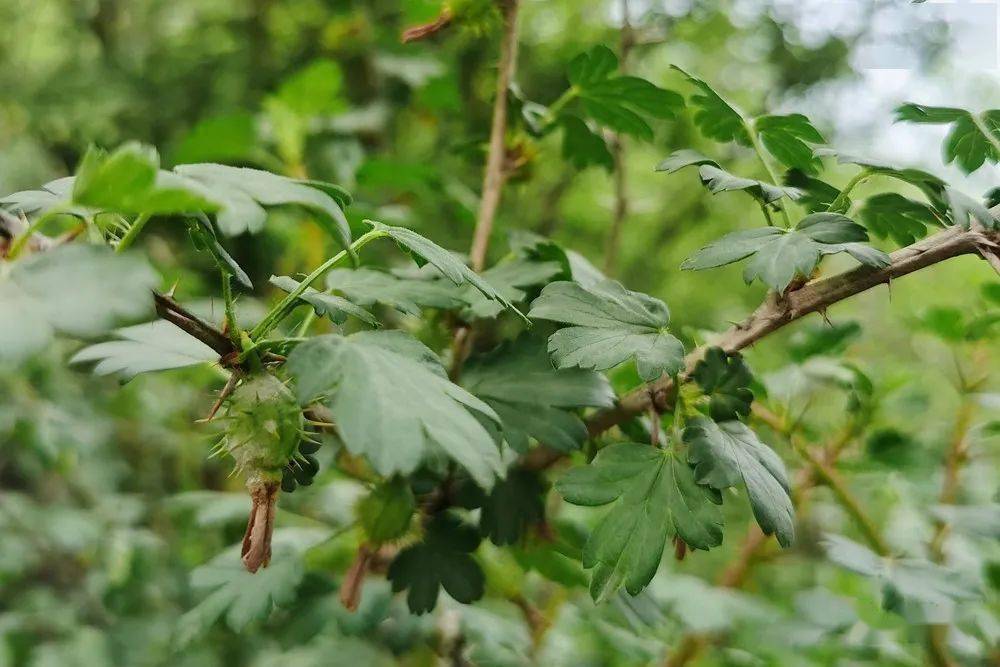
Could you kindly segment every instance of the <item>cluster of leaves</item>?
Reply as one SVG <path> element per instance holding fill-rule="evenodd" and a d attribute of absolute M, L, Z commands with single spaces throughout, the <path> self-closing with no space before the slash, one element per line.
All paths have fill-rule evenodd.
<path fill-rule="evenodd" d="M 588 569 L 591 596 L 598 601 L 613 599 L 622 588 L 641 602 L 661 564 L 668 538 L 683 549 L 713 550 L 723 542 L 723 492 L 742 485 L 760 529 L 788 548 L 795 538 L 795 520 L 784 462 L 749 426 L 755 381 L 741 355 L 713 346 L 686 356 L 664 302 L 602 276 L 577 255 L 541 238 L 514 237 L 509 255 L 479 275 L 452 253 L 409 228 L 371 222 L 367 233 L 355 239 L 344 213 L 352 197 L 335 185 L 224 165 L 192 164 L 161 171 L 155 150 L 130 143 L 110 153 L 89 151 L 75 176 L 0 200 L 5 209 L 33 219 L 33 228 L 66 217 L 90 232 L 91 245 L 79 244 L 5 261 L 0 279 L 0 308 L 17 314 L 16 325 L 0 334 L 0 356 L 18 362 L 46 345 L 55 333 L 91 339 L 114 336 L 77 352 L 75 362 L 97 362 L 96 372 L 125 375 L 219 362 L 242 374 L 274 373 L 290 383 L 303 414 L 325 416 L 316 427 L 331 430 L 334 469 L 342 461 L 367 483 L 352 509 L 364 544 L 392 546 L 387 574 L 392 592 L 406 591 L 408 610 L 421 615 L 437 607 L 441 589 L 461 604 L 483 597 L 488 576 L 478 557 L 487 542 L 509 548 L 519 566 L 566 585 L 579 585 Z M 838 156 L 862 169 L 854 181 L 886 176 L 919 189 L 926 203 L 885 191 L 867 198 L 854 221 L 850 188 L 838 189 L 821 180 L 823 135 L 802 114 L 747 116 L 701 80 L 683 73 L 698 92 L 690 98 L 694 123 L 707 138 L 755 150 L 768 171 L 767 179 L 739 177 L 692 150 L 673 153 L 659 168 L 669 173 L 694 166 L 709 192 L 742 191 L 758 201 L 769 225 L 727 234 L 690 257 L 681 268 L 701 270 L 747 260 L 744 276 L 781 294 L 812 278 L 826 255 L 845 253 L 872 269 L 888 265 L 887 253 L 868 245 L 868 232 L 904 244 L 940 225 L 998 225 L 988 209 L 924 172 Z M 344 250 L 307 277 L 272 276 L 283 297 L 252 329 L 229 314 L 238 305 L 228 296 L 226 332 L 236 350 L 227 358 L 163 320 L 118 329 L 114 326 L 147 315 L 158 279 L 147 264 L 130 252 L 116 256 L 105 244 L 125 251 L 150 218 L 180 221 L 216 261 L 227 288 L 232 277 L 252 289 L 248 276 L 224 247 L 226 237 L 262 229 L 270 206 L 304 208 Z M 586 122 L 649 141 L 654 131 L 643 117 L 672 118 L 684 107 L 682 97 L 637 77 L 615 75 L 618 60 L 606 47 L 596 47 L 570 62 L 568 92 L 549 111 L 528 105 L 522 110 L 539 134 L 561 125 L 564 155 L 578 167 L 612 164 L 605 141 Z M 318 532 L 274 539 L 274 564 L 252 581 L 231 549 L 194 572 L 192 585 L 210 591 L 182 622 L 182 642 L 222 617 L 237 630 L 288 601 L 305 576 L 301 559 L 330 535 Z M 889 561 L 847 541 L 830 538 L 830 559 L 883 584 L 887 607 L 899 610 L 921 602 L 936 608 L 976 597 L 975 588 L 951 580 L 947 568 L 924 561 Z M 628 364 L 643 383 L 673 378 L 672 433 L 664 436 L 658 412 L 649 424 L 650 441 L 588 442 L 584 410 L 614 407 L 616 396 L 604 372 Z M 320 65 L 269 99 L 287 160 L 299 161 L 308 116 L 337 108 L 338 81 Z M 907 106 L 904 120 L 956 123 L 947 146 L 966 169 L 997 159 L 991 116 Z M 587 535 L 575 535 L 547 511 L 548 480 L 521 457 L 542 445 L 582 460 L 553 485 L 568 504 L 609 509 Z M 465 360 L 417 327 L 381 328 L 396 321 L 382 306 L 433 326 L 432 310 L 467 325 L 492 319 L 491 340 Z M 361 267 L 357 251 L 378 238 L 390 238 L 416 262 L 418 269 Z M 320 469 L 316 446 L 305 441 L 283 469 L 282 490 L 310 486 Z M 928 316 L 928 327 L 955 331 L 956 342 L 990 337 L 997 318 L 971 322 L 939 313 Z M 310 337 L 311 313 L 294 334 L 279 326 L 300 305 L 327 319 L 334 332 Z M 792 347 L 803 363 L 851 336 L 839 330 Z M 314 107 L 300 107 L 295 88 L 323 84 Z M 942 507 L 950 523 L 992 524 Z M 857 374 L 849 382 L 858 397 L 867 392 Z M 790 171 L 780 184 L 772 159 Z M 948 622 L 954 609 L 944 616 L 926 615 L 925 622 Z M 791 214 L 800 204 L 805 213 L 793 226 Z M 354 268 L 332 268 L 345 258 L 355 261 Z M 772 224 L 776 211 L 787 221 L 784 227 Z M 105 297 L 108 281 L 121 287 Z"/>

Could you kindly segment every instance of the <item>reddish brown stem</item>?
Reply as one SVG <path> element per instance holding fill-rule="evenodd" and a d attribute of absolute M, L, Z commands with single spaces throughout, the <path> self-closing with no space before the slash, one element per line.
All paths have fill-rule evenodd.
<path fill-rule="evenodd" d="M 364 543 L 359 546 L 355 559 L 345 575 L 339 594 L 339 600 L 346 609 L 352 612 L 356 611 L 360 602 L 363 583 L 375 552 L 368 543 Z"/>

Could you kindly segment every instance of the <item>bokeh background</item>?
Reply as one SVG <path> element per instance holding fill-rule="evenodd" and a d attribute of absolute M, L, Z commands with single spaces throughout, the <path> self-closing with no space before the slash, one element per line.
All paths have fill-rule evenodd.
<path fill-rule="evenodd" d="M 579 567 L 556 573 L 556 585 L 486 544 L 477 555 L 488 571 L 488 599 L 469 608 L 443 600 L 434 616 L 411 617 L 379 576 L 368 581 L 360 611 L 349 615 L 336 600 L 338 582 L 356 547 L 351 508 L 362 488 L 325 467 L 316 485 L 284 500 L 278 521 L 302 562 L 269 569 L 267 584 L 229 572 L 239 607 L 269 610 L 272 591 L 280 604 L 275 613 L 213 616 L 205 611 L 207 566 L 242 536 L 248 502 L 225 461 L 207 459 L 214 435 L 198 423 L 221 380 L 210 368 L 140 377 L 122 386 L 65 364 L 74 344 L 63 343 L 16 371 L 0 371 L 0 665 L 190 665 L 471 664 L 628 665 L 660 662 L 690 632 L 721 631 L 727 640 L 698 658 L 705 664 L 923 664 L 921 627 L 884 610 L 873 582 L 825 563 L 809 536 L 828 531 L 857 534 L 850 518 L 825 488 L 811 497 L 800 547 L 759 562 L 741 592 L 716 589 L 711 582 L 738 550 L 748 515 L 732 510 L 724 548 L 666 564 L 643 597 L 592 606 Z M 369 217 L 412 227 L 452 250 L 467 250 L 474 224 L 493 92 L 499 26 L 491 16 L 428 40 L 401 45 L 401 31 L 436 17 L 441 3 L 418 0 L 0 0 L 0 194 L 70 174 L 89 144 L 111 147 L 132 139 L 156 145 L 165 164 L 213 160 L 332 181 L 353 192 L 352 224 Z M 942 162 L 938 127 L 893 125 L 891 108 L 904 101 L 984 109 L 1000 107 L 999 4 L 796 0 L 631 0 L 626 4 L 637 41 L 626 66 L 660 86 L 685 89 L 671 63 L 698 74 L 749 110 L 803 111 L 841 151 L 928 169 L 975 196 L 1000 183 L 994 166 L 967 177 Z M 920 554 L 930 533 L 946 446 L 964 409 L 971 413 L 972 456 L 962 474 L 961 502 L 988 504 L 998 491 L 1000 387 L 990 379 L 974 393 L 955 390 L 961 376 L 995 371 L 996 339 L 971 340 L 966 324 L 987 309 L 995 274 L 974 258 L 959 258 L 831 309 L 833 347 L 816 346 L 827 325 L 813 317 L 765 341 L 747 355 L 773 408 L 800 419 L 816 443 L 841 427 L 859 368 L 872 383 L 872 413 L 842 464 L 853 490 L 895 549 Z M 654 142 L 624 142 L 629 207 L 617 256 L 607 258 L 614 180 L 600 167 L 579 172 L 560 157 L 558 139 L 525 140 L 526 161 L 505 189 L 490 255 L 502 256 L 509 230 L 532 230 L 573 248 L 626 284 L 667 301 L 676 328 L 690 341 L 745 316 L 764 297 L 760 286 L 745 287 L 738 267 L 693 274 L 677 269 L 683 257 L 758 213 L 737 195 L 709 197 L 692 174 L 660 175 L 653 167 L 674 148 L 698 147 L 746 174 L 759 168 L 747 153 L 709 146 L 685 118 L 657 124 Z M 517 88 L 525 99 L 551 104 L 564 88 L 567 61 L 596 43 L 619 48 L 622 1 L 524 0 Z M 980 582 L 985 597 L 963 603 L 952 647 L 964 664 L 987 664 L 1000 636 L 997 600 L 1000 559 L 994 517 L 992 543 L 957 533 L 947 542 L 949 561 Z M 330 249 L 318 228 L 294 215 L 274 213 L 262 234 L 233 239 L 232 252 L 258 283 L 319 263 Z M 164 276 L 188 300 L 209 299 L 217 290 L 210 260 L 192 252 L 183 233 L 158 225 L 142 244 Z M 240 297 L 246 309 L 271 296 L 263 290 Z M 458 631 L 463 643 L 442 657 L 441 645 Z M 794 468 L 794 454 L 775 436 L 774 444 Z M 853 173 L 846 167 L 830 176 L 842 185 Z M 525 597 L 544 622 L 524 612 Z M 592 515 L 559 510 L 586 523 Z"/>

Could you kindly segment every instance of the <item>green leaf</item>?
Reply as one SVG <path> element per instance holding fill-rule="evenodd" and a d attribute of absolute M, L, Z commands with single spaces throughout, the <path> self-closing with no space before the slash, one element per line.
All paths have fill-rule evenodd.
<path fill-rule="evenodd" d="M 370 326 L 376 327 L 380 325 L 379 321 L 371 313 L 345 298 L 321 292 L 313 288 L 309 287 L 299 298 L 313 307 L 318 315 L 324 315 L 337 324 L 343 324 L 349 316 L 354 316 Z M 299 287 L 300 283 L 289 276 L 271 276 L 270 280 L 271 284 L 288 293 L 292 292 Z"/>
<path fill-rule="evenodd" d="M 677 66 L 672 67 L 686 77 L 700 92 L 690 97 L 689 102 L 698 109 L 693 116 L 696 125 L 706 137 L 721 142 L 729 142 L 734 141 L 745 146 L 752 146 L 742 112 L 723 98 L 710 86 L 704 81 L 689 74 Z"/>
<path fill-rule="evenodd" d="M 64 177 L 47 183 L 39 189 L 15 192 L 0 199 L 0 205 L 10 212 L 32 218 L 57 206 L 61 207 L 67 214 L 82 218 L 87 217 L 91 212 L 85 207 L 70 205 L 74 177 Z"/>
<path fill-rule="evenodd" d="M 238 282 L 249 289 L 253 290 L 253 285 L 248 275 L 219 241 L 215 226 L 205 213 L 198 213 L 191 219 L 187 220 L 188 230 L 197 249 L 205 249 L 211 254 L 220 270 L 236 278 Z"/>
<path fill-rule="evenodd" d="M 605 280 L 586 288 L 577 283 L 564 281 L 549 283 L 532 305 L 529 317 L 573 325 L 559 330 L 549 338 L 548 348 L 558 368 L 579 367 L 604 371 L 634 357 L 640 377 L 648 382 L 665 374 L 675 375 L 683 366 L 684 349 L 682 343 L 666 331 L 670 317 L 668 308 L 662 301 L 638 292 L 628 291 L 617 281 Z"/>
<path fill-rule="evenodd" d="M 794 540 L 794 511 L 789 494 L 789 486 L 784 465 L 780 458 L 757 438 L 756 434 L 743 423 L 736 421 L 717 422 L 704 417 L 694 417 L 683 432 L 683 441 L 689 445 L 688 457 L 695 468 L 696 480 L 719 490 L 744 483 L 754 514 L 763 532 L 768 535 L 775 534 L 780 544 L 787 548 Z"/>
<path fill-rule="evenodd" d="M 256 157 L 257 145 L 256 121 L 253 114 L 244 112 L 206 117 L 196 123 L 180 140 L 171 154 L 173 163 L 222 162 L 239 162 L 252 161 Z"/>
<path fill-rule="evenodd" d="M 361 527 L 370 540 L 378 544 L 398 539 L 408 532 L 416 506 L 414 495 L 406 478 L 395 476 L 374 487 L 370 493 L 359 501 L 356 510 Z"/>
<path fill-rule="evenodd" d="M 803 193 L 795 188 L 777 185 L 758 180 L 741 177 L 724 170 L 717 162 L 693 150 L 681 149 L 671 154 L 656 167 L 656 171 L 673 173 L 685 167 L 698 165 L 699 176 L 703 185 L 713 194 L 730 191 L 744 191 L 763 204 L 770 204 L 784 197 L 797 200 Z"/>
<path fill-rule="evenodd" d="M 844 197 L 836 209 L 830 208 L 842 193 L 840 189 L 825 181 L 810 176 L 800 169 L 790 169 L 785 173 L 784 183 L 798 192 L 797 203 L 805 208 L 809 213 L 824 212 L 847 213 L 851 205 L 851 198 Z"/>
<path fill-rule="evenodd" d="M 311 62 L 285 79 L 279 87 L 275 96 L 284 106 L 298 114 L 306 117 L 339 112 L 343 110 L 346 105 L 340 94 L 342 86 L 343 75 L 338 63 L 329 59 L 318 59 Z"/>
<path fill-rule="evenodd" d="M 221 202 L 199 185 L 172 173 L 159 170 L 159 156 L 154 148 L 130 141 L 109 154 L 93 146 L 88 150 L 80 164 L 73 182 L 71 196 L 74 203 L 96 209 L 127 214 L 169 214 L 217 211 Z"/>
<path fill-rule="evenodd" d="M 929 227 L 942 225 L 942 221 L 931 207 L 895 193 L 883 193 L 867 199 L 859 213 L 860 218 L 871 232 L 881 238 L 891 238 L 900 245 L 908 245 L 925 236 Z"/>
<path fill-rule="evenodd" d="M 97 362 L 93 371 L 98 375 L 118 374 L 126 380 L 142 373 L 180 368 L 218 361 L 219 355 L 213 349 L 182 331 L 169 322 L 159 320 L 152 322 L 119 329 L 111 333 L 119 339 L 100 343 L 83 348 L 71 359 L 71 363 L 82 363 Z"/>
<path fill-rule="evenodd" d="M 729 355 L 719 347 L 711 347 L 696 365 L 692 376 L 705 394 L 710 397 L 709 412 L 713 420 L 720 421 L 745 417 L 749 414 L 754 397 L 750 388 L 753 378 L 752 373 L 739 353 Z"/>
<path fill-rule="evenodd" d="M 0 361 L 17 363 L 47 345 L 56 333 L 82 338 L 95 337 L 104 334 L 123 321 L 141 318 L 152 310 L 152 291 L 159 279 L 146 260 L 136 255 L 116 255 L 107 248 L 83 245 L 68 245 L 42 253 L 35 254 L 9 265 L 0 263 L 0 267 L 9 269 L 5 276 L 0 276 L 0 310 L 4 315 L 4 324 L 0 329 Z"/>
<path fill-rule="evenodd" d="M 588 579 L 579 562 L 586 539 L 586 533 L 575 525 L 564 520 L 554 519 L 547 524 L 552 533 L 545 536 L 526 539 L 522 545 L 511 547 L 511 553 L 524 570 L 537 572 L 545 578 L 565 586 L 573 587 L 586 585 Z"/>
<path fill-rule="evenodd" d="M 486 404 L 448 380 L 432 352 L 410 336 L 400 331 L 361 332 L 345 337 L 334 334 L 317 337 L 300 344 L 288 358 L 287 369 L 295 381 L 299 401 L 304 405 L 319 399 L 330 409 L 340 436 L 351 453 L 365 456 L 381 475 L 409 474 L 430 456 L 445 454 L 466 468 L 480 486 L 487 489 L 504 470 L 496 443 L 478 419 L 500 422 L 495 412 Z"/>
<path fill-rule="evenodd" d="M 447 310 L 459 308 L 467 303 L 463 295 L 456 291 L 453 285 L 436 280 L 403 279 L 386 272 L 367 268 L 352 269 L 334 269 L 327 274 L 326 282 L 329 290 L 339 293 L 356 304 L 367 307 L 379 303 L 386 305 L 406 314 L 420 316 L 423 307 Z"/>
<path fill-rule="evenodd" d="M 630 594 L 637 595 L 650 581 L 658 568 L 667 537 L 674 534 L 696 549 L 707 549 L 720 545 L 722 538 L 722 521 L 719 496 L 696 482 L 691 468 L 673 454 L 647 445 L 620 442 L 601 449 L 590 465 L 569 470 L 557 483 L 556 488 L 568 503 L 587 506 L 614 504 L 594 530 L 584 547 L 583 566 L 592 569 L 591 596 L 598 601 L 606 600 L 623 585 Z"/>
<path fill-rule="evenodd" d="M 506 478 L 497 482 L 489 495 L 484 498 L 480 512 L 480 533 L 499 546 L 510 545 L 519 543 L 529 528 L 542 522 L 545 516 L 544 502 L 547 485 L 538 473 L 514 467 L 508 473 Z"/>
<path fill-rule="evenodd" d="M 659 118 L 672 118 L 683 105 L 683 98 L 675 92 L 662 89 L 642 78 L 631 76 L 610 76 L 618 67 L 617 57 L 605 46 L 597 45 L 587 52 L 579 55 L 569 64 L 569 80 L 576 88 L 584 110 L 591 119 L 608 128 L 646 140 L 653 140 L 653 131 L 639 113 Z M 594 151 L 597 147 L 590 145 L 589 150 Z M 578 124 L 576 130 L 582 129 Z"/>
<path fill-rule="evenodd" d="M 588 51 L 579 54 L 571 60 L 568 66 L 568 77 L 571 84 L 579 86 L 587 86 L 606 79 L 618 69 L 618 59 L 612 50 L 603 45 L 596 45 Z"/>
<path fill-rule="evenodd" d="M 562 114 L 558 120 L 563 125 L 562 148 L 562 155 L 576 168 L 581 170 L 591 166 L 600 166 L 610 172 L 613 168 L 613 157 L 604 140 L 599 134 L 591 130 L 583 120 L 576 116 L 569 114 Z"/>
<path fill-rule="evenodd" d="M 409 253 L 420 266 L 429 263 L 455 284 L 460 285 L 467 283 L 471 285 L 488 299 L 495 300 L 527 321 L 523 314 L 493 286 L 455 257 L 453 254 L 413 231 L 405 228 L 392 226 L 368 220 L 373 229 L 383 232 L 394 240 Z"/>
<path fill-rule="evenodd" d="M 829 559 L 840 566 L 872 579 L 883 589 L 883 608 L 899 613 L 912 623 L 923 624 L 947 624 L 954 621 L 958 603 L 980 598 L 979 587 L 954 570 L 922 559 L 904 558 L 883 558 L 866 547 L 839 535 L 826 534 L 822 543 Z"/>
<path fill-rule="evenodd" d="M 344 248 L 351 244 L 351 235 L 348 222 L 338 201 L 329 195 L 325 186 L 318 187 L 313 181 L 302 181 L 277 175 L 266 171 L 208 163 L 178 165 L 174 170 L 182 176 L 201 184 L 223 206 L 215 218 L 219 228 L 225 235 L 234 236 L 247 232 L 256 233 L 262 229 L 267 216 L 264 207 L 289 205 L 304 208 L 310 212 Z"/>
<path fill-rule="evenodd" d="M 938 177 L 928 172 L 919 169 L 907 168 L 901 168 L 888 163 L 842 153 L 833 149 L 821 148 L 815 151 L 816 156 L 827 157 L 836 157 L 839 164 L 853 164 L 864 168 L 872 173 L 888 176 L 912 185 L 921 190 L 935 210 L 941 213 L 946 212 L 948 208 L 945 196 L 946 183 Z"/>
<path fill-rule="evenodd" d="M 744 272 L 744 279 L 748 284 L 757 278 L 773 289 L 782 293 L 795 277 L 809 278 L 823 255 L 845 252 L 864 265 L 875 267 L 887 266 L 890 261 L 888 255 L 865 244 L 868 239 L 865 229 L 842 214 L 830 213 L 814 213 L 803 218 L 794 229 L 786 230 L 774 227 L 767 227 L 731 233 L 701 249 L 682 264 L 681 268 L 687 270 L 699 270 L 721 266 L 750 257 L 751 259 Z"/>
<path fill-rule="evenodd" d="M 451 514 L 446 512 L 435 515 L 428 525 L 423 541 L 401 551 L 392 562 L 387 573 L 394 592 L 407 590 L 407 604 L 412 613 L 421 614 L 431 611 L 436 605 L 440 587 L 459 603 L 468 604 L 482 597 L 484 592 L 485 578 L 480 567 L 470 555 L 478 546 L 480 538 L 475 528 L 463 523 Z"/>
<path fill-rule="evenodd" d="M 990 540 L 1000 541 L 1000 504 L 994 502 L 978 505 L 939 505 L 931 507 L 931 514 L 944 523 L 948 524 L 949 528 L 961 533 Z"/>
<path fill-rule="evenodd" d="M 193 570 L 191 574 L 191 584 L 194 588 L 213 590 L 200 603 L 180 618 L 177 627 L 177 643 L 185 645 L 205 631 L 225 614 L 227 624 L 233 631 L 240 632 L 252 621 L 267 618 L 275 607 L 289 604 L 296 598 L 296 590 L 305 575 L 301 555 L 309 548 L 328 538 L 330 530 L 301 529 L 279 529 L 274 532 L 272 540 L 273 556 L 270 565 L 254 574 L 247 571 L 240 559 L 240 545 L 236 545 L 217 556 L 212 561 Z"/>
<path fill-rule="evenodd" d="M 995 165 L 1000 159 L 1000 155 L 995 144 L 1000 141 L 1000 110 L 989 110 L 977 115 L 963 109 L 956 108 L 927 106 L 912 103 L 908 103 L 896 108 L 896 120 L 914 123 L 952 125 L 944 143 L 944 157 L 946 163 L 956 162 L 965 173 L 973 173 L 987 161 Z"/>
<path fill-rule="evenodd" d="M 557 262 L 547 261 L 540 261 L 519 257 L 513 257 L 500 262 L 482 272 L 482 277 L 492 285 L 506 298 L 512 302 L 522 302 L 527 295 L 527 290 L 546 284 L 564 272 L 563 266 Z M 461 316 L 467 320 L 496 318 L 503 309 L 497 301 L 487 299 L 470 288 L 467 288 L 465 298 L 469 305 L 462 310 Z"/>
<path fill-rule="evenodd" d="M 560 451 L 574 451 L 587 439 L 587 430 L 582 420 L 571 409 L 582 407 L 610 407 L 614 401 L 614 393 L 604 375 L 580 368 L 553 369 L 542 341 L 522 336 L 516 342 L 502 346 L 489 355 L 471 358 L 465 365 L 461 378 L 462 385 L 471 393 L 487 402 L 500 416 L 505 440 L 515 450 L 524 453 L 528 448 L 530 437 Z"/>
<path fill-rule="evenodd" d="M 945 194 L 954 224 L 968 230 L 971 223 L 977 222 L 987 229 L 1000 229 L 1000 221 L 980 202 L 951 187 L 945 189 Z"/>
<path fill-rule="evenodd" d="M 753 123 L 754 129 L 758 134 L 763 145 L 776 159 L 787 167 L 799 169 L 808 174 L 816 174 L 820 166 L 820 159 L 814 155 L 813 149 L 808 144 L 820 144 L 826 141 L 806 116 L 798 113 L 788 115 L 767 115 L 756 118 Z"/>

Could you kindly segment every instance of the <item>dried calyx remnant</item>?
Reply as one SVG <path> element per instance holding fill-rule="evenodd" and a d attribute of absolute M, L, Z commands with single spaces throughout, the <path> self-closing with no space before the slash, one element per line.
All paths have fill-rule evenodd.
<path fill-rule="evenodd" d="M 290 390 L 275 375 L 261 374 L 244 381 L 233 393 L 226 406 L 226 432 L 219 447 L 234 457 L 237 470 L 246 476 L 246 484 L 252 500 L 252 507 L 242 546 L 242 560 L 248 571 L 253 572 L 269 564 L 276 503 L 285 466 L 294 465 L 297 446 L 303 433 L 303 415 Z"/>

